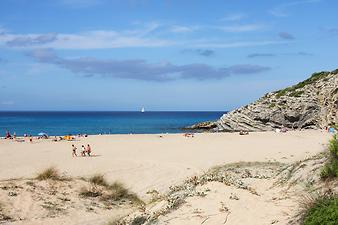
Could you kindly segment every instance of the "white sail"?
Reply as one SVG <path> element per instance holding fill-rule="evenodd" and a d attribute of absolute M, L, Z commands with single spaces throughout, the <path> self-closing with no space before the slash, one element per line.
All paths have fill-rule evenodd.
<path fill-rule="evenodd" d="M 145 108 L 143 107 L 142 106 L 141 112 L 144 113 L 145 112 Z"/>

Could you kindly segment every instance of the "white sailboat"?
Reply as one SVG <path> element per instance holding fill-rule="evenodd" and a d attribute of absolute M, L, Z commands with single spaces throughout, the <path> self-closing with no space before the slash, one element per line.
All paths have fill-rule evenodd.
<path fill-rule="evenodd" d="M 145 108 L 143 107 L 142 106 L 141 113 L 144 113 L 145 112 Z"/>

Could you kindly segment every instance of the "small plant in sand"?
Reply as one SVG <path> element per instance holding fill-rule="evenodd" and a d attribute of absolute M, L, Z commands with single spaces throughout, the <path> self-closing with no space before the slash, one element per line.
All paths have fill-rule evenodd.
<path fill-rule="evenodd" d="M 329 147 L 329 155 L 327 163 L 324 166 L 321 171 L 321 178 L 325 179 L 330 178 L 337 178 L 338 176 L 338 140 L 336 135 L 330 140 Z"/>
<path fill-rule="evenodd" d="M 48 168 L 41 172 L 37 175 L 36 179 L 41 180 L 64 180 L 64 177 L 61 176 L 58 170 L 54 167 L 49 167 L 51 168 Z"/>

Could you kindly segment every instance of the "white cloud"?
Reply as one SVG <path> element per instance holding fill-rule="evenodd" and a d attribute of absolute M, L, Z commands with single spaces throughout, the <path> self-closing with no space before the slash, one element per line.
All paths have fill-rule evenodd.
<path fill-rule="evenodd" d="M 198 27 L 196 26 L 189 27 L 187 26 L 183 26 L 175 25 L 171 27 L 170 31 L 176 33 L 185 33 L 192 32 L 198 29 Z"/>
<path fill-rule="evenodd" d="M 238 21 L 246 17 L 246 14 L 240 13 L 231 13 L 233 14 L 229 14 L 222 18 L 221 17 L 221 21 Z"/>
<path fill-rule="evenodd" d="M 206 48 L 230 48 L 247 47 L 260 46 L 275 45 L 289 43 L 285 41 L 272 41 L 268 40 L 266 41 L 249 41 L 221 42 L 199 42 L 192 44 L 193 47 Z"/>
<path fill-rule="evenodd" d="M 282 4 L 277 6 L 268 12 L 274 16 L 279 17 L 287 17 L 288 15 L 287 11 L 288 11 L 289 8 L 294 7 L 300 5 L 302 5 L 307 4 L 320 2 L 322 0 L 297 0 L 299 1 L 294 1 Z"/>
<path fill-rule="evenodd" d="M 0 46 L 5 45 L 9 47 L 22 48 L 44 48 L 67 49 L 92 49 L 113 48 L 136 47 L 159 47 L 171 45 L 173 41 L 157 38 L 149 34 L 157 29 L 161 25 L 157 23 L 147 23 L 135 29 L 122 31 L 108 30 L 96 30 L 80 33 L 70 34 L 72 33 L 61 33 L 50 35 L 52 34 L 17 34 L 5 33 L 0 36 Z"/>
<path fill-rule="evenodd" d="M 240 32 L 246 32 L 259 30 L 263 28 L 264 28 L 264 26 L 260 24 L 248 24 L 244 25 L 236 25 L 222 26 L 217 28 L 219 29 L 226 32 L 235 32 L 233 33 Z"/>

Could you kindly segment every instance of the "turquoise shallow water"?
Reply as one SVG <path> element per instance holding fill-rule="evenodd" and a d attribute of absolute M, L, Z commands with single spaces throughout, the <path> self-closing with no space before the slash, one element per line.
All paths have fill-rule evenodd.
<path fill-rule="evenodd" d="M 50 135 L 59 135 L 84 133 L 89 134 L 118 134 L 141 133 L 175 133 L 182 132 L 181 128 L 199 122 L 218 119 L 225 112 L 174 112 L 147 112 L 143 113 L 139 112 L 0 112 L 0 136 L 4 136 L 7 128 L 11 133 L 15 132 L 19 136 L 26 134 L 36 135 L 42 131 Z"/>

